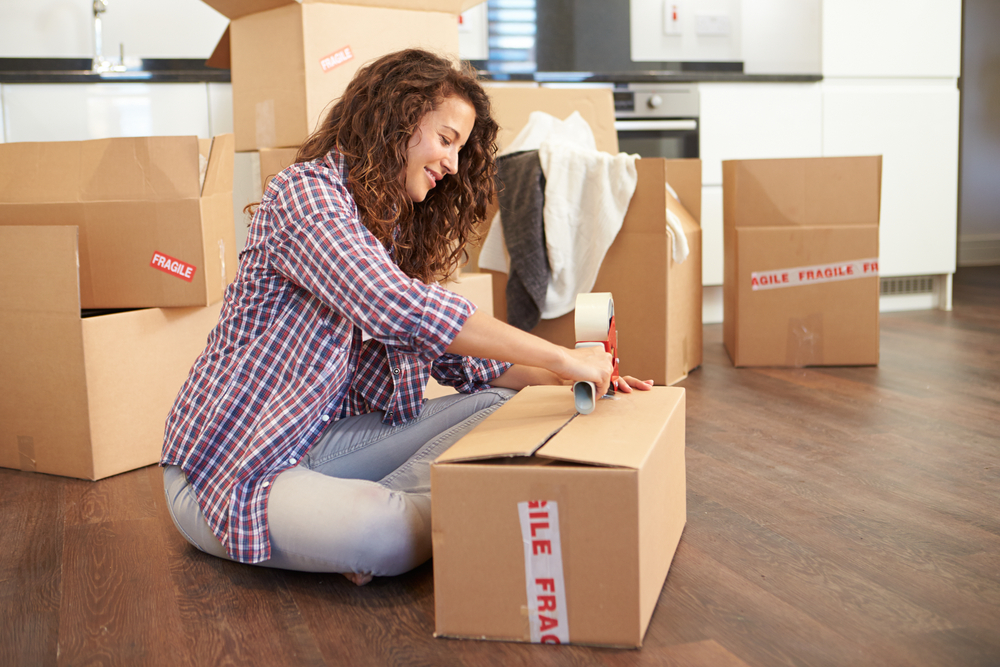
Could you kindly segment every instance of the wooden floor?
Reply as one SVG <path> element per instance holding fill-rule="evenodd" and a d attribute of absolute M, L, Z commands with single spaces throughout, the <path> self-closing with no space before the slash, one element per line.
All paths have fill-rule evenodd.
<path fill-rule="evenodd" d="M 953 310 L 882 314 L 879 367 L 811 369 L 733 369 L 722 347 L 720 325 L 706 326 L 704 366 L 682 383 L 687 389 L 688 523 L 641 650 L 619 650 L 434 639 L 431 567 L 357 588 L 342 577 L 281 572 L 234 564 L 200 554 L 184 542 L 167 517 L 158 468 L 147 468 L 94 483 L 7 470 L 0 472 L 0 665 L 609 665 L 775 666 L 780 665 L 1000 665 L 1000 268 L 963 268 L 957 273 Z"/>

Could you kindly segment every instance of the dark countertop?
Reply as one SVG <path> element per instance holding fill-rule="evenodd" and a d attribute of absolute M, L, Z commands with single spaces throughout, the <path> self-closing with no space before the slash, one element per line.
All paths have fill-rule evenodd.
<path fill-rule="evenodd" d="M 230 82 L 230 71 L 206 67 L 203 59 L 141 59 L 129 64 L 128 71 L 100 73 L 92 70 L 92 58 L 0 58 L 0 83 L 93 83 L 108 82 L 127 83 L 131 82 L 150 83 Z"/>
<path fill-rule="evenodd" d="M 583 83 L 682 83 L 705 82 L 781 82 L 804 83 L 821 81 L 823 77 L 819 74 L 746 74 L 742 72 L 720 71 L 639 71 L 598 73 L 578 72 L 539 72 L 532 74 L 505 74 L 483 73 L 488 80 L 498 82 Z"/>
<path fill-rule="evenodd" d="M 103 73 L 92 71 L 92 60 L 88 58 L 0 58 L 0 83 L 66 83 L 127 82 L 162 83 L 210 82 L 231 82 L 230 71 L 207 67 L 202 59 L 143 59 L 131 63 L 128 71 Z M 740 63 L 739 68 L 715 69 L 689 68 L 618 72 L 540 72 L 521 74 L 496 73 L 480 70 L 486 80 L 498 82 L 585 83 L 681 83 L 704 82 L 783 82 L 802 83 L 822 81 L 820 74 L 745 74 Z"/>

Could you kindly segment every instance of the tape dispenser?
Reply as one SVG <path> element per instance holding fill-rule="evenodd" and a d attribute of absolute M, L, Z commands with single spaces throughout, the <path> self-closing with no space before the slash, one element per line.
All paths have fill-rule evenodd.
<path fill-rule="evenodd" d="M 576 299 L 575 324 L 576 348 L 601 346 L 612 355 L 613 365 L 609 394 L 614 392 L 615 382 L 619 376 L 618 339 L 614 313 L 614 302 L 610 292 L 596 292 L 579 294 Z M 581 414 L 590 414 L 595 409 L 597 400 L 601 397 L 596 396 L 596 387 L 594 382 L 574 382 L 573 391 L 576 410 Z"/>

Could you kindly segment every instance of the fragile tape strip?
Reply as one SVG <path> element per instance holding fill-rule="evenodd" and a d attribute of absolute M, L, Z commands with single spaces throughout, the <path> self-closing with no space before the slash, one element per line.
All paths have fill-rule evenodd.
<path fill-rule="evenodd" d="M 559 523 L 558 504 L 553 501 L 526 501 L 518 503 L 518 507 L 525 560 L 525 572 L 530 638 L 531 643 L 567 644 L 569 638 Z"/>
<path fill-rule="evenodd" d="M 878 276 L 878 258 L 869 258 L 829 264 L 756 272 L 751 272 L 751 287 L 753 291 L 831 282 Z"/>
<path fill-rule="evenodd" d="M 162 253 L 154 251 L 150 264 L 150 266 L 164 272 L 180 278 L 188 282 L 192 282 L 196 267 Z"/>
<path fill-rule="evenodd" d="M 348 45 L 324 57 L 319 62 L 324 73 L 329 71 L 341 65 L 350 60 L 354 57 L 350 46 Z"/>

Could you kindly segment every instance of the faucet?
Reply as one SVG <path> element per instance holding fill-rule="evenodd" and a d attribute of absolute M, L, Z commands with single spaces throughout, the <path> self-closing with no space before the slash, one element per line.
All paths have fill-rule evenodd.
<path fill-rule="evenodd" d="M 119 72 L 123 72 L 127 69 L 124 63 L 124 54 L 117 65 L 103 56 L 102 34 L 102 22 L 101 15 L 107 11 L 108 7 L 108 0 L 93 0 L 94 32 L 94 37 L 95 55 L 92 62 L 92 71 L 100 73 Z"/>

